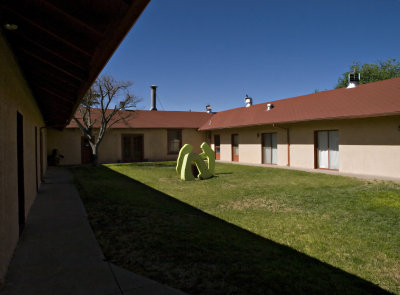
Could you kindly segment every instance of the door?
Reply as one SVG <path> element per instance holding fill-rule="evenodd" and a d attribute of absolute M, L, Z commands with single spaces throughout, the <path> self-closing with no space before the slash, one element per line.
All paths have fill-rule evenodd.
<path fill-rule="evenodd" d="M 220 135 L 214 135 L 214 139 L 215 153 L 215 158 L 216 160 L 220 160 Z"/>
<path fill-rule="evenodd" d="M 317 143 L 317 147 L 316 151 L 317 155 L 317 163 L 316 167 L 322 169 L 328 169 L 339 170 L 339 153 L 338 134 L 338 130 L 330 130 L 328 131 L 317 131 L 317 135 L 316 137 Z"/>
<path fill-rule="evenodd" d="M 233 134 L 232 137 L 232 161 L 236 161 L 235 162 L 239 161 L 239 135 L 237 134 Z"/>
<path fill-rule="evenodd" d="M 43 139 L 42 130 L 40 127 L 39 132 L 40 150 L 40 178 L 43 183 L 44 180 L 44 167 L 43 156 Z"/>
<path fill-rule="evenodd" d="M 35 146 L 34 151 L 35 149 L 35 173 L 36 187 L 37 192 L 39 187 L 38 182 L 38 138 L 37 140 L 38 133 L 38 129 L 39 128 L 35 127 L 35 135 L 34 133 L 35 138 L 34 142 Z"/>
<path fill-rule="evenodd" d="M 141 134 L 124 134 L 126 135 L 122 135 L 122 162 L 138 162 L 143 161 L 143 135 Z"/>
<path fill-rule="evenodd" d="M 262 136 L 262 158 L 263 156 L 262 163 L 265 164 L 277 164 L 277 134 L 275 133 L 263 133 Z"/>
<path fill-rule="evenodd" d="M 25 224 L 25 199 L 24 176 L 24 153 L 23 142 L 24 144 L 23 135 L 23 116 L 17 111 L 17 167 L 18 173 L 17 171 L 18 183 L 18 212 L 19 232 L 20 236 L 22 234 Z"/>
<path fill-rule="evenodd" d="M 82 164 L 89 164 L 92 162 L 92 158 L 93 152 L 92 154 L 92 149 L 89 143 L 89 139 L 86 137 L 82 136 L 81 139 L 81 160 Z"/>

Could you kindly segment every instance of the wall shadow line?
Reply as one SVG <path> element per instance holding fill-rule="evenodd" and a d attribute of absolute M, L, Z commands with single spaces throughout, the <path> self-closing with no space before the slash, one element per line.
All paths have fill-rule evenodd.
<path fill-rule="evenodd" d="M 198 209 L 173 197 L 106 167 L 97 167 L 73 168 L 79 190 L 86 207 L 92 227 L 107 259 L 118 265 L 171 286 L 192 294 L 392 294 L 370 282 L 291 248 L 260 236 Z M 82 180 L 81 169 L 98 169 L 90 178 Z M 85 186 L 94 184 L 97 180 L 98 186 L 92 190 L 86 190 Z M 99 175 L 105 179 L 99 182 Z"/>

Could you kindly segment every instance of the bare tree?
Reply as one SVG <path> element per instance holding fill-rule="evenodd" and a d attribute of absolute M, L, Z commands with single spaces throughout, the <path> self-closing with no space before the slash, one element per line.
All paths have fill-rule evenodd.
<path fill-rule="evenodd" d="M 105 133 L 111 126 L 120 121 L 126 119 L 134 113 L 131 111 L 124 111 L 125 109 L 134 108 L 139 101 L 137 97 L 133 95 L 128 91 L 133 82 L 121 82 L 117 81 L 111 76 L 100 76 L 86 93 L 78 109 L 80 117 L 72 117 L 79 127 L 82 133 L 88 140 L 92 150 L 92 161 L 93 165 L 98 165 L 98 148 L 104 137 Z M 110 107 L 111 103 L 115 105 L 114 108 Z"/>

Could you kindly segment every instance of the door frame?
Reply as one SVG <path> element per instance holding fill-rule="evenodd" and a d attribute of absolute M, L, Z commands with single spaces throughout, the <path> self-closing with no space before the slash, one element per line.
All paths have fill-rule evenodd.
<path fill-rule="evenodd" d="M 90 158 L 89 162 L 85 163 L 84 163 L 83 158 L 84 160 L 84 140 L 89 138 L 85 137 L 87 136 L 81 136 L 81 164 L 89 164 L 93 161 L 92 160 L 93 155 L 92 150 L 90 145 L 89 143 L 90 149 L 90 155 L 89 160 Z"/>
<path fill-rule="evenodd" d="M 24 171 L 24 132 L 23 115 L 17 111 L 17 133 L 16 131 L 17 137 L 17 162 L 18 196 L 18 215 L 19 235 L 21 235 L 23 231 L 25 224 L 25 194 Z"/>
<path fill-rule="evenodd" d="M 235 133 L 237 134 L 232 134 L 231 137 L 231 150 L 232 156 L 231 158 L 233 162 L 239 162 L 239 155 L 236 156 L 234 152 L 234 138 L 236 135 L 238 140 L 237 145 L 238 150 L 239 148 L 239 134 Z"/>
<path fill-rule="evenodd" d="M 40 159 L 40 179 L 42 183 L 44 180 L 44 165 L 43 148 L 43 142 L 42 127 L 40 127 L 39 130 L 39 141 L 40 149 L 39 147 L 40 153 L 39 157 Z"/>
<path fill-rule="evenodd" d="M 215 158 L 216 160 L 220 160 L 220 139 L 220 135 L 219 134 L 215 134 L 214 137 L 214 142 Z M 216 144 L 216 137 L 218 137 L 219 139 L 219 144 L 218 146 Z M 217 147 L 218 147 L 219 149 L 219 151 L 217 154 Z"/>
<path fill-rule="evenodd" d="M 34 141 L 35 149 L 34 147 L 35 153 L 35 175 L 36 187 L 36 191 L 40 190 L 39 189 L 38 171 L 38 128 L 39 127 L 35 126 L 35 132 L 34 137 L 35 137 Z"/>
<path fill-rule="evenodd" d="M 325 168 L 318 168 L 319 164 L 318 147 L 318 132 L 328 132 L 328 139 L 327 143 L 328 149 L 328 168 L 330 165 L 330 155 L 329 132 L 332 131 L 337 131 L 339 137 L 339 130 L 337 129 L 332 129 L 328 130 L 315 130 L 314 133 L 314 169 L 328 170 L 333 171 L 339 171 L 339 169 Z M 338 146 L 339 148 L 339 143 Z"/>
<path fill-rule="evenodd" d="M 278 136 L 277 132 L 263 132 L 265 133 L 261 133 L 261 148 L 262 152 L 261 154 L 262 160 L 261 158 L 261 163 L 267 165 L 277 165 L 277 163 L 272 163 L 272 152 L 273 154 L 272 147 L 272 135 L 275 134 L 277 138 Z M 271 134 L 271 163 L 264 163 L 264 134 Z"/>
<path fill-rule="evenodd" d="M 144 134 L 138 134 L 134 133 L 136 134 L 121 134 L 121 162 L 125 163 L 128 162 L 132 162 L 130 161 L 126 161 L 126 159 L 124 159 L 123 145 L 123 141 L 125 136 L 132 137 L 141 137 L 141 153 L 140 160 L 134 162 L 142 162 L 144 159 Z M 133 149 L 133 144 L 132 147 Z"/>

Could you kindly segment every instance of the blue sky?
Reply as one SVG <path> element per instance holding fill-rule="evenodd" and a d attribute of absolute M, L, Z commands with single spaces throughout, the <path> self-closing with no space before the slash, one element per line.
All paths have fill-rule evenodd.
<path fill-rule="evenodd" d="M 137 109 L 148 109 L 150 105 L 150 84 L 159 85 L 157 108 L 161 110 L 204 111 L 207 104 L 211 104 L 214 112 L 244 106 L 244 98 L 246 94 L 252 97 L 254 104 L 312 93 L 315 89 L 324 90 L 333 89 L 340 74 L 348 70 L 353 61 L 357 60 L 363 63 L 373 63 L 393 57 L 400 61 L 400 0 L 282 0 L 278 1 L 260 0 L 201 0 L 152 0 L 135 25 L 115 53 L 103 71 L 119 80 L 128 80 L 133 82 L 132 92 L 143 99 Z"/>

